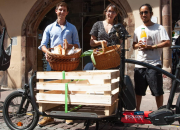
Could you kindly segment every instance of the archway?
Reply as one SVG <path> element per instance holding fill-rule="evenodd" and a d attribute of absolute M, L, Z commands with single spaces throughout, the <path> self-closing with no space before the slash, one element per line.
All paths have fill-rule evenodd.
<path fill-rule="evenodd" d="M 8 85 L 7 80 L 7 71 L 0 71 L 0 86 L 3 85 L 3 86 L 7 86 Z M 0 36 L 2 33 L 2 29 L 4 26 L 7 30 L 5 22 L 2 16 L 1 15 L 0 13 Z M 6 48 L 7 47 L 7 43 L 5 42 L 7 38 L 7 32 L 5 36 L 4 47 Z"/>
<path fill-rule="evenodd" d="M 26 82 L 28 81 L 27 76 L 29 71 L 38 69 L 37 66 L 37 49 L 38 37 L 37 39 L 39 26 L 41 22 L 49 11 L 54 8 L 57 3 L 61 1 L 58 0 L 38 0 L 31 9 L 25 19 L 22 26 L 22 40 L 21 44 L 22 52 L 22 71 L 21 69 L 22 75 L 22 83 Z M 111 2 L 117 4 L 121 13 L 121 16 L 124 21 L 127 25 L 127 30 L 129 31 L 131 36 L 133 35 L 134 27 L 134 19 L 131 8 L 130 7 L 127 1 L 125 0 L 122 2 L 119 0 L 109 0 L 109 2 Z M 87 11 L 91 11 L 93 9 L 92 8 L 97 10 L 97 8 L 93 8 L 91 3 L 87 3 L 91 1 L 87 0 L 82 0 L 83 2 L 83 6 L 79 4 L 81 3 L 76 2 L 77 6 L 73 6 L 76 7 L 82 7 L 82 11 L 76 13 L 78 14 L 74 15 L 74 19 L 80 18 L 83 22 L 81 22 L 82 26 L 80 25 L 75 25 L 79 31 L 88 33 L 92 26 L 92 23 L 88 23 L 88 18 L 83 16 L 88 16 L 83 10 Z M 81 42 L 80 43 L 85 46 L 88 46 L 90 37 L 89 35 L 84 36 L 80 35 L 79 38 Z M 131 49 L 128 53 L 128 57 L 133 57 L 134 53 L 135 52 Z M 127 46 L 128 48 L 132 48 L 131 45 L 131 40 L 127 40 Z M 104 0 L 104 1 L 101 0 L 102 4 L 101 5 L 107 4 L 108 0 Z M 88 26 L 85 30 L 81 28 L 83 26 Z M 72 2 L 72 0 L 67 0 L 64 2 Z M 102 14 L 103 10 L 104 9 L 101 9 L 100 14 Z M 102 20 L 103 17 L 100 18 L 95 20 Z M 87 39 L 83 42 L 82 38 Z M 73 11 L 77 11 L 77 8 L 76 10 Z"/>
<path fill-rule="evenodd" d="M 124 18 L 123 21 L 124 19 L 124 24 L 127 25 L 126 28 L 129 33 L 130 36 L 131 34 L 131 37 L 126 40 L 126 48 L 130 51 L 126 52 L 126 57 L 130 59 L 135 59 L 135 52 L 133 48 L 132 47 L 133 42 L 133 38 L 135 27 L 135 22 L 132 10 L 128 2 L 126 1 L 128 0 L 108 0 L 111 2 L 119 6 L 119 10 L 121 10 L 122 17 Z M 134 76 L 134 64 L 126 64 L 126 71 L 125 73 L 131 77 L 131 78 L 133 82 Z"/>

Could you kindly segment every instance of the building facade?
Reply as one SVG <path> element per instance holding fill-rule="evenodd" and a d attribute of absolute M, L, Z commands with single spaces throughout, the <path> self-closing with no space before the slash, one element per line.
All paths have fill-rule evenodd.
<path fill-rule="evenodd" d="M 6 71 L 0 71 L 0 85 L 6 87 L 15 89 L 20 88 L 24 85 L 23 84 L 28 82 L 28 76 L 31 72 L 36 71 L 43 71 L 45 64 L 43 58 L 43 53 L 39 50 L 37 48 L 40 44 L 43 32 L 46 26 L 56 20 L 55 8 L 56 4 L 63 0 L 7 0 L 5 1 L 0 1 L 0 28 L 6 27 L 8 35 L 13 39 L 11 62 L 9 69 Z M 152 20 L 164 26 L 170 37 L 171 35 L 171 0 L 150 0 L 152 1 L 144 0 L 65 0 L 70 7 L 70 11 L 66 19 L 71 23 L 75 25 L 78 31 L 81 47 L 83 51 L 90 49 L 89 40 L 90 42 L 90 37 L 89 33 L 93 25 L 96 21 L 103 20 L 103 11 L 109 3 L 113 3 L 117 5 L 120 13 L 119 21 L 125 25 L 127 30 L 131 36 L 126 42 L 126 46 L 129 50 L 127 53 L 127 58 L 136 59 L 136 53 L 132 47 L 133 39 L 133 35 L 135 28 L 143 24 L 140 18 L 139 13 L 139 7 L 143 4 L 148 3 L 152 5 L 154 14 Z M 171 72 L 171 52 L 169 48 L 164 48 L 162 57 L 163 63 L 163 68 L 169 72 Z M 133 80 L 133 76 L 134 64 L 127 64 L 126 72 Z M 90 59 L 86 58 L 82 58 L 78 70 L 82 70 L 84 66 Z M 165 85 L 169 86 L 170 81 L 166 76 L 164 80 Z"/>

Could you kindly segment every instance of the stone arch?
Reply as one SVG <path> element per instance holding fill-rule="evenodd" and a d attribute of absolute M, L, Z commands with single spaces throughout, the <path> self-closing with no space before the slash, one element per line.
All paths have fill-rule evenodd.
<path fill-rule="evenodd" d="M 2 85 L 6 87 L 8 86 L 7 79 L 7 71 L 0 71 L 0 87 Z M 6 29 L 6 25 L 4 20 L 1 14 L 0 15 L 0 35 L 2 32 L 2 27 L 5 27 Z M 7 46 L 6 41 L 4 44 L 5 49 Z M 5 42 L 7 38 L 8 38 L 6 34 L 5 37 Z"/>
<path fill-rule="evenodd" d="M 118 5 L 119 9 L 121 13 L 122 19 L 123 17 L 124 25 L 125 25 L 127 30 L 131 36 L 126 42 L 126 48 L 130 49 L 129 50 L 126 55 L 127 57 L 128 58 L 135 59 L 135 52 L 132 47 L 133 39 L 134 32 L 135 28 L 135 22 L 132 9 L 131 8 L 128 2 L 126 1 L 128 0 L 108 0 L 111 2 L 117 5 Z M 126 72 L 128 76 L 129 75 L 131 78 L 132 80 L 133 78 L 133 74 L 134 64 L 127 64 Z"/>
<path fill-rule="evenodd" d="M 4 20 L 1 14 L 0 15 L 0 34 L 1 32 L 2 27 L 6 27 L 5 21 Z"/>
<path fill-rule="evenodd" d="M 22 38 L 21 39 L 21 54 L 22 58 L 21 59 L 21 63 L 22 67 L 21 68 L 22 80 L 22 84 L 28 82 L 28 72 L 32 71 L 33 70 L 37 70 L 37 43 L 36 45 L 37 37 L 37 30 L 40 23 L 45 15 L 59 2 L 61 1 L 59 0 L 37 0 L 34 5 L 29 12 L 26 17 L 22 25 L 21 34 Z"/>

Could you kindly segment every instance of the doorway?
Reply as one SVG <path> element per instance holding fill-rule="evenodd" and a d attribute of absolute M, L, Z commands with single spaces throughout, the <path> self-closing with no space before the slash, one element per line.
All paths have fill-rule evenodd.
<path fill-rule="evenodd" d="M 66 2 L 70 8 L 69 13 L 66 18 L 68 22 L 69 22 L 76 26 L 76 27 L 78 31 L 79 39 L 82 50 L 82 52 L 91 49 L 90 44 L 90 37 L 89 33 L 92 27 L 95 22 L 103 20 L 103 12 L 105 8 L 110 2 L 107 0 L 70 0 Z M 54 22 L 56 19 L 55 7 L 53 7 L 44 17 L 40 24 L 39 25 L 37 35 L 37 46 L 39 46 L 41 42 L 43 33 L 47 25 L 48 25 Z M 47 62 L 45 59 L 44 54 L 43 55 L 42 51 L 38 50 L 37 55 L 37 71 L 42 71 L 46 70 Z M 80 70 L 83 70 L 84 66 L 91 60 L 90 57 L 85 57 L 83 58 L 82 58 L 78 68 L 76 69 Z"/>

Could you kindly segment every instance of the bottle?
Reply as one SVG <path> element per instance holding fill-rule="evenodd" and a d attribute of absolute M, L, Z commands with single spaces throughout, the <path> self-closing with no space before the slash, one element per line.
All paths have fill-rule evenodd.
<path fill-rule="evenodd" d="M 143 28 L 141 29 L 141 33 L 140 37 L 142 41 L 143 46 L 144 45 L 147 45 L 147 36 L 145 30 L 145 28 Z"/>

